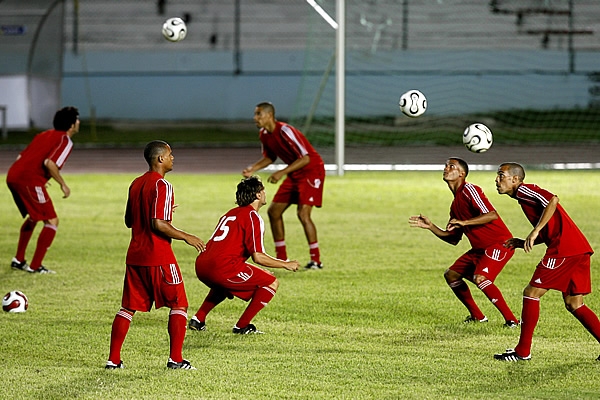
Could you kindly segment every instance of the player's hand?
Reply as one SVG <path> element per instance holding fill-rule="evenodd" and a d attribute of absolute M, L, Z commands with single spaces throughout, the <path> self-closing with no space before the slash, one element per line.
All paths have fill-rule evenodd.
<path fill-rule="evenodd" d="M 451 231 L 455 229 L 459 229 L 463 227 L 465 225 L 463 221 L 452 218 L 448 223 L 446 229 L 447 231 Z"/>
<path fill-rule="evenodd" d="M 206 247 L 204 242 L 199 238 L 196 236 L 191 234 L 186 237 L 185 242 L 189 245 L 193 247 L 200 252 L 204 251 Z"/>
<path fill-rule="evenodd" d="M 295 272 L 299 269 L 299 262 L 295 260 L 291 260 L 293 261 L 285 261 L 284 263 L 284 267 L 285 269 L 290 271 Z"/>
<path fill-rule="evenodd" d="M 525 252 L 528 253 L 532 250 L 539 233 L 538 231 L 534 229 L 527 237 L 524 242 L 524 246 L 523 247 Z"/>
<path fill-rule="evenodd" d="M 282 177 L 284 175 L 280 172 L 282 171 L 277 171 L 268 177 L 267 181 L 274 184 L 278 182 Z"/>
<path fill-rule="evenodd" d="M 506 248 L 513 249 L 520 248 L 524 248 L 524 240 L 519 238 L 512 238 L 505 241 L 504 245 Z"/>
<path fill-rule="evenodd" d="M 63 198 L 67 198 L 69 197 L 71 192 L 69 187 L 65 184 L 63 185 L 61 185 L 61 189 L 63 192 Z"/>
<path fill-rule="evenodd" d="M 409 217 L 409 226 L 415 228 L 430 229 L 430 228 L 432 224 L 428 217 L 425 216 L 421 214 L 418 215 Z"/>
<path fill-rule="evenodd" d="M 242 176 L 246 178 L 252 176 L 253 172 L 252 168 L 250 167 L 246 167 L 242 172 Z"/>

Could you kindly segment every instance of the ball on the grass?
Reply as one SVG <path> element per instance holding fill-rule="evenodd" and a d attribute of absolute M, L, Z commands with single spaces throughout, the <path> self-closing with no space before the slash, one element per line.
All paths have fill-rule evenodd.
<path fill-rule="evenodd" d="M 172 42 L 177 42 L 182 40 L 186 37 L 187 33 L 187 28 L 185 22 L 181 18 L 177 17 L 173 17 L 166 20 L 162 27 L 162 33 L 164 38 Z"/>
<path fill-rule="evenodd" d="M 413 118 L 419 117 L 421 115 L 426 111 L 427 107 L 427 100 L 424 94 L 418 90 L 409 90 L 403 94 L 400 98 L 399 103 L 399 107 L 402 112 L 406 115 Z"/>
<path fill-rule="evenodd" d="M 468 126 L 465 130 L 463 134 L 463 143 L 468 150 L 472 152 L 479 153 L 485 152 L 492 146 L 493 140 L 493 136 L 491 130 L 485 125 L 481 123 L 475 123 Z"/>
<path fill-rule="evenodd" d="M 19 291 L 14 290 L 8 293 L 3 297 L 2 302 L 2 309 L 6 312 L 19 313 L 27 311 L 28 307 L 28 300 L 25 294 Z"/>

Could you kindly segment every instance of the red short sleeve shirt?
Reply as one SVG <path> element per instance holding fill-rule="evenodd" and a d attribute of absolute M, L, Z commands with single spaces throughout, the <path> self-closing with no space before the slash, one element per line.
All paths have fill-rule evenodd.
<path fill-rule="evenodd" d="M 172 185 L 156 172 L 150 171 L 134 180 L 129 189 L 129 195 L 126 209 L 125 220 L 127 226 L 131 228 L 131 239 L 127 254 L 126 261 L 127 265 L 148 266 L 166 265 L 177 262 L 171 247 L 171 239 L 163 236 L 152 228 L 152 219 L 158 219 L 171 222 L 174 202 L 174 197 Z"/>

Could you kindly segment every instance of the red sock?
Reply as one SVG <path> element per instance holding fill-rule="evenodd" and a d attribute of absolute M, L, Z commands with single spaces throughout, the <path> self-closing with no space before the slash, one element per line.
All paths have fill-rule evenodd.
<path fill-rule="evenodd" d="M 310 259 L 315 262 L 320 264 L 320 251 L 318 242 L 312 242 L 314 243 L 309 243 Z"/>
<path fill-rule="evenodd" d="M 472 296 L 469 288 L 467 284 L 462 280 L 458 280 L 448 284 L 458 299 L 464 304 L 470 313 L 472 317 L 478 320 L 482 320 L 485 316 L 476 304 Z"/>
<path fill-rule="evenodd" d="M 276 258 L 283 260 L 287 260 L 287 254 L 285 240 L 281 240 L 279 241 L 275 241 L 275 244 Z"/>
<path fill-rule="evenodd" d="M 511 321 L 517 323 L 519 322 L 508 306 L 500 291 L 494 283 L 487 279 L 478 284 L 479 288 L 488 298 L 496 307 L 501 313 L 505 320 L 506 321 Z"/>
<path fill-rule="evenodd" d="M 219 304 L 226 299 L 226 295 L 222 292 L 211 289 L 202 304 L 198 311 L 196 312 L 195 316 L 200 322 L 205 322 L 207 314 Z"/>
<path fill-rule="evenodd" d="M 48 249 L 51 245 L 53 241 L 56 234 L 57 228 L 55 225 L 45 224 L 39 236 L 33 258 L 30 264 L 30 267 L 35 270 L 39 268 L 42 264 L 43 259 Z"/>
<path fill-rule="evenodd" d="M 243 328 L 247 326 L 256 315 L 260 311 L 267 305 L 274 296 L 276 292 L 273 288 L 265 286 L 257 289 L 248 306 L 240 318 L 236 325 L 239 328 Z"/>
<path fill-rule="evenodd" d="M 168 331 L 170 339 L 170 357 L 172 361 L 179 362 L 183 361 L 182 350 L 186 332 L 187 320 L 187 312 L 181 309 L 177 310 L 172 309 L 169 314 L 168 327 Z"/>
<path fill-rule="evenodd" d="M 585 304 L 573 311 L 572 313 L 590 333 L 596 340 L 600 342 L 600 321 L 597 315 L 590 309 L 589 309 Z"/>
<path fill-rule="evenodd" d="M 17 260 L 21 262 L 25 260 L 26 249 L 28 245 L 34 231 L 37 222 L 27 218 L 21 226 L 18 244 L 17 251 L 15 257 Z"/>
<path fill-rule="evenodd" d="M 108 360 L 115 364 L 121 363 L 121 349 L 131 323 L 133 315 L 125 310 L 121 309 L 116 315 L 113 322 L 112 327 L 110 345 L 110 351 Z"/>
<path fill-rule="evenodd" d="M 541 299 L 523 296 L 523 304 L 521 324 L 521 331 L 518 345 L 515 347 L 515 351 L 520 357 L 529 357 L 531 352 L 532 339 L 534 331 L 539 319 L 540 309 L 540 300 Z"/>

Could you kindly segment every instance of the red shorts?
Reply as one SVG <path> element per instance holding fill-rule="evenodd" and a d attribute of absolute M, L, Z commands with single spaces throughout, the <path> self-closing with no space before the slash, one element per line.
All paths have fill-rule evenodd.
<path fill-rule="evenodd" d="M 591 284 L 590 261 L 591 256 L 590 253 L 563 258 L 551 258 L 547 257 L 543 258 L 537 266 L 529 284 L 532 286 L 544 289 L 553 289 L 561 292 L 566 295 L 583 295 L 591 293 Z"/>
<path fill-rule="evenodd" d="M 221 290 L 229 297 L 234 296 L 246 301 L 250 300 L 257 289 L 263 287 L 271 285 L 276 279 L 272 273 L 249 263 L 243 263 L 237 275 L 230 276 L 226 276 L 220 273 L 211 266 L 213 265 L 207 265 L 196 263 L 196 274 L 199 280 L 212 289 Z"/>
<path fill-rule="evenodd" d="M 289 204 L 308 205 L 318 207 L 322 207 L 323 190 L 325 175 L 324 169 L 298 179 L 288 177 L 283 181 L 273 199 L 273 202 Z"/>
<path fill-rule="evenodd" d="M 493 282 L 509 260 L 511 259 L 514 253 L 514 249 L 506 248 L 503 243 L 498 243 L 487 248 L 483 251 L 479 250 L 471 250 L 461 256 L 449 269 L 455 271 L 469 280 L 473 281 L 475 275 L 481 275 Z"/>
<path fill-rule="evenodd" d="M 146 312 L 150 311 L 153 303 L 154 303 L 156 310 L 164 306 L 171 308 L 188 308 L 188 302 L 182 277 L 178 264 L 171 264 L 168 266 L 139 266 L 127 265 L 124 282 L 124 286 L 122 300 L 122 307 L 131 310 Z"/>
<path fill-rule="evenodd" d="M 31 220 L 36 221 L 40 221 L 49 220 L 57 217 L 52 201 L 47 191 L 45 186 L 29 186 L 11 182 L 7 184 L 13 196 L 14 201 L 23 217 L 29 215 Z"/>

